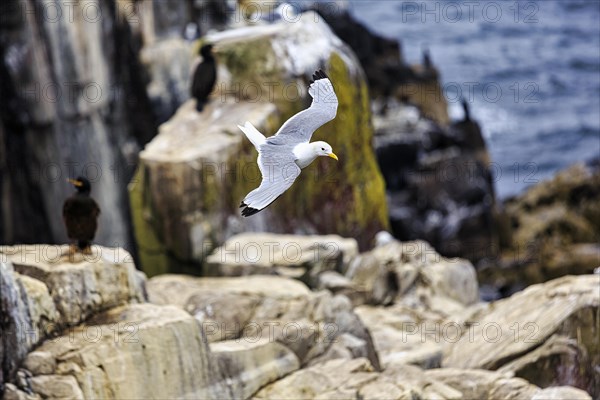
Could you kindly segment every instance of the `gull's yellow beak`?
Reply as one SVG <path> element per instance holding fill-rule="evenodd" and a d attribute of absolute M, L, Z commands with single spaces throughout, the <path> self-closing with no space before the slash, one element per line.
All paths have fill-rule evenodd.
<path fill-rule="evenodd" d="M 68 178 L 67 181 L 77 187 L 80 187 L 84 184 L 80 181 L 78 181 L 74 179 L 70 178 Z"/>
<path fill-rule="evenodd" d="M 328 157 L 335 159 L 337 161 L 339 161 L 338 157 L 332 152 L 333 153 L 328 154 Z"/>

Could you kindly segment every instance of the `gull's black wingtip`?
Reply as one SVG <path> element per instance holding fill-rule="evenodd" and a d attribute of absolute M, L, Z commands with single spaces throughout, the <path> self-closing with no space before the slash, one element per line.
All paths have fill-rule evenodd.
<path fill-rule="evenodd" d="M 328 79 L 328 78 L 327 74 L 320 69 L 319 69 L 312 75 L 312 79 L 314 79 L 310 82 L 311 84 L 318 80 L 323 79 Z"/>
<path fill-rule="evenodd" d="M 251 216 L 261 211 L 261 210 L 250 207 L 244 204 L 245 207 L 247 207 L 243 209 L 241 213 L 243 217 L 246 217 Z"/>

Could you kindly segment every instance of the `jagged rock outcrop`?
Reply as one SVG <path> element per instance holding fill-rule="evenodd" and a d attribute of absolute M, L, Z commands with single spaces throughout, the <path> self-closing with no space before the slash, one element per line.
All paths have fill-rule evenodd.
<path fill-rule="evenodd" d="M 427 243 L 423 241 L 403 242 L 393 241 L 377 247 L 369 252 L 362 253 L 351 262 L 348 269 L 343 271 L 345 275 L 365 297 L 363 303 L 376 304 L 423 304 L 425 308 L 436 309 L 446 315 L 466 305 L 472 304 L 478 300 L 478 287 L 475 271 L 470 262 L 460 259 L 446 259 Z"/>
<path fill-rule="evenodd" d="M 193 108 L 193 100 L 183 105 L 172 119 L 161 126 L 159 135 L 139 154 L 141 163 L 130 193 L 142 268 L 151 275 L 167 270 L 194 272 L 210 251 L 234 233 L 255 230 L 297 233 L 333 233 L 356 238 L 363 249 L 367 246 L 376 232 L 388 224 L 383 182 L 371 146 L 372 133 L 366 83 L 362 71 L 351 50 L 333 34 L 324 21 L 306 12 L 294 23 L 281 22 L 264 26 L 245 27 L 211 35 L 206 40 L 214 42 L 219 71 L 215 94 L 205 111 L 199 114 Z M 320 160 L 304 172 L 291 189 L 271 207 L 252 218 L 242 219 L 238 210 L 240 199 L 260 182 L 255 151 L 236 126 L 248 120 L 269 137 L 285 120 L 308 105 L 306 86 L 310 76 L 317 68 L 324 68 L 333 82 L 340 103 L 336 119 L 319 130 L 314 139 L 326 139 L 333 147 L 342 160 L 336 165 Z"/>
<path fill-rule="evenodd" d="M 499 257 L 490 259 L 486 266 L 479 271 L 481 281 L 498 289 L 504 294 L 510 294 L 532 284 L 539 283 L 565 275 L 589 274 L 600 265 L 600 205 L 598 201 L 600 194 L 600 165 L 596 162 L 588 165 L 578 164 L 558 173 L 555 177 L 531 187 L 521 195 L 507 200 L 504 205 L 503 219 L 507 222 L 503 233 L 504 247 Z"/>
<path fill-rule="evenodd" d="M 440 367 L 442 359 L 442 344 L 439 338 L 455 331 L 449 332 L 449 328 L 461 329 L 463 316 L 470 307 L 475 307 L 479 297 L 475 269 L 468 261 L 459 259 L 445 259 L 426 243 L 421 241 L 402 243 L 393 241 L 358 257 L 351 267 L 355 271 L 349 275 L 361 287 L 369 288 L 372 284 L 370 305 L 363 305 L 356 308 L 356 312 L 370 331 L 383 366 L 398 363 L 414 364 L 424 368 Z M 387 307 L 377 307 L 374 299 L 386 299 Z"/>
<path fill-rule="evenodd" d="M 496 256 L 498 249 L 495 219 L 495 197 L 489 164 L 490 160 L 478 124 L 473 121 L 460 121 L 449 127 L 444 127 L 424 118 L 415 106 L 395 103 L 385 113 L 374 117 L 375 133 L 375 145 L 378 161 L 385 179 L 389 199 L 390 223 L 394 235 L 401 240 L 423 239 L 429 242 L 443 255 L 463 257 L 475 261 Z"/>
<path fill-rule="evenodd" d="M 522 377 L 539 386 L 572 385 L 583 389 L 596 398 L 600 393 L 600 376 L 596 368 L 600 361 L 600 350 L 598 340 L 600 330 L 598 314 L 600 309 L 600 275 L 584 275 L 580 276 L 567 276 L 542 284 L 534 285 L 508 298 L 492 303 L 469 317 L 468 329 L 463 329 L 460 339 L 444 342 L 443 367 L 498 369 Z"/>
<path fill-rule="evenodd" d="M 353 311 L 350 301 L 344 296 L 332 296 L 328 291 L 312 292 L 303 283 L 284 277 L 255 275 L 238 278 L 196 278 L 187 276 L 163 275 L 149 279 L 148 286 L 150 300 L 157 304 L 172 304 L 181 307 L 201 321 L 206 331 L 207 338 L 211 342 L 236 339 L 244 341 L 268 338 L 282 343 L 293 351 L 300 361 L 301 365 L 305 365 L 313 359 L 323 355 L 340 336 L 347 334 L 348 353 L 352 359 L 359 356 L 367 357 L 374 366 L 378 368 L 379 363 L 369 332 Z"/>

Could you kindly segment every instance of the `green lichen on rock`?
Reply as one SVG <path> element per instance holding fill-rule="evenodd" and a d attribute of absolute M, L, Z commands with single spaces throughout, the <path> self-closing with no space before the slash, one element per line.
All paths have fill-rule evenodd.
<path fill-rule="evenodd" d="M 316 131 L 312 140 L 324 140 L 331 144 L 340 159 L 338 163 L 330 159 L 320 159 L 305 169 L 300 177 L 291 189 L 281 197 L 274 206 L 277 212 L 295 216 L 292 220 L 296 219 L 308 221 L 318 229 L 320 233 L 337 233 L 344 236 L 357 238 L 362 247 L 367 247 L 376 231 L 387 228 L 388 223 L 384 181 L 377 165 L 372 146 L 373 130 L 371 126 L 369 100 L 366 84 L 362 74 L 352 75 L 343 59 L 334 51 L 330 56 L 327 72 L 334 86 L 339 103 L 337 117 Z"/>
<path fill-rule="evenodd" d="M 129 195 L 134 231 L 138 247 L 139 264 L 148 276 L 152 276 L 168 272 L 168 258 L 166 254 L 166 250 L 163 244 L 156 234 L 151 224 L 147 219 L 150 214 L 148 208 L 148 202 L 146 196 L 149 192 L 143 188 L 146 183 L 146 178 L 144 172 L 144 167 L 140 166 L 137 170 L 132 180 L 129 185 Z"/>
<path fill-rule="evenodd" d="M 261 76 L 272 74 L 268 72 L 275 67 L 273 50 L 269 42 L 263 38 L 259 38 L 250 41 L 246 41 L 242 46 L 235 43 L 221 45 L 219 52 L 219 59 L 228 69 L 235 80 L 242 82 L 255 81 Z M 254 65 L 261 65 L 264 69 L 258 70 L 251 68 Z"/>

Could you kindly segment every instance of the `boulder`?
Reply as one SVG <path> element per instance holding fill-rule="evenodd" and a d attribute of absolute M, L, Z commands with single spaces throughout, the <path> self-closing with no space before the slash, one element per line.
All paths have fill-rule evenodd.
<path fill-rule="evenodd" d="M 262 387 L 300 368 L 300 363 L 294 352 L 280 343 L 272 341 L 266 338 L 253 339 L 243 338 L 239 340 L 223 341 L 210 344 L 213 357 L 230 382 L 233 398 L 242 399 L 248 399 Z"/>
<path fill-rule="evenodd" d="M 365 384 L 376 380 L 378 375 L 368 361 L 363 358 L 351 360 L 338 359 L 330 361 L 297 371 L 278 381 L 263 388 L 254 397 L 258 399 L 267 399 L 274 398 L 283 399 L 316 398 L 324 399 L 337 397 L 356 398 L 358 389 Z"/>
<path fill-rule="evenodd" d="M 567 383 L 572 386 L 583 388 L 592 388 L 594 384 L 593 378 L 594 374 L 592 370 L 593 366 L 586 348 L 575 339 L 556 334 L 546 340 L 541 346 L 502 366 L 498 371 L 505 371 L 527 380 L 545 388 L 556 386 Z"/>
<path fill-rule="evenodd" d="M 217 342 L 228 340 L 254 340 L 265 338 L 281 343 L 293 351 L 303 365 L 326 352 L 343 334 L 349 334 L 354 338 L 346 338 L 346 349 L 350 354 L 366 356 L 375 367 L 379 367 L 378 359 L 368 330 L 353 311 L 351 302 L 344 296 L 334 296 L 326 291 L 312 292 L 302 283 L 291 278 L 255 275 L 238 278 L 196 278 L 188 276 L 164 275 L 149 279 L 148 286 L 150 300 L 157 304 L 171 304 L 179 306 L 197 318 L 205 329 L 208 342 Z"/>
<path fill-rule="evenodd" d="M 230 238 L 207 258 L 203 275 L 211 276 L 238 276 L 256 274 L 274 274 L 298 278 L 313 287 L 317 285 L 317 278 L 322 272 L 334 270 L 342 270 L 346 269 L 351 259 L 358 254 L 358 246 L 356 240 L 342 238 L 336 235 L 319 236 L 279 235 L 264 233 L 243 233 Z"/>
<path fill-rule="evenodd" d="M 498 369 L 529 379 L 532 383 L 542 387 L 562 385 L 572 385 L 585 390 L 597 397 L 600 393 L 600 377 L 593 367 L 600 363 L 600 350 L 598 342 L 599 330 L 597 317 L 600 303 L 600 275 L 583 275 L 579 276 L 567 276 L 542 284 L 534 285 L 508 298 L 489 304 L 470 318 L 469 326 L 458 340 L 443 342 L 445 355 L 442 363 L 444 367 Z"/>
<path fill-rule="evenodd" d="M 529 285 L 543 282 L 569 274 L 575 275 L 592 273 L 594 269 L 600 265 L 600 207 L 597 200 L 600 195 L 600 166 L 577 164 L 559 173 L 553 178 L 532 186 L 524 193 L 505 202 L 503 217 L 508 223 L 504 246 L 500 257 L 489 260 L 488 267 L 479 271 L 479 277 L 482 282 L 498 288 L 503 294 L 511 294 Z"/>
<path fill-rule="evenodd" d="M 478 301 L 478 287 L 475 270 L 471 263 L 462 259 L 448 259 L 438 254 L 428 243 L 421 241 L 405 242 L 391 241 L 368 252 L 362 253 L 351 262 L 345 273 L 358 290 L 366 294 L 364 303 L 375 304 L 408 303 L 415 302 L 426 304 L 430 308 L 438 308 L 443 314 L 448 315 L 453 312 L 452 307 L 459 310 Z"/>
<path fill-rule="evenodd" d="M 161 126 L 159 134 L 140 154 L 140 165 L 135 179 L 130 186 L 130 199 L 141 264 L 149 275 L 170 271 L 199 273 L 199 266 L 214 249 L 235 233 L 253 231 L 323 234 L 332 233 L 357 238 L 360 248 L 366 248 L 376 232 L 388 225 L 384 183 L 376 163 L 371 143 L 372 135 L 367 89 L 362 71 L 351 50 L 333 34 L 325 22 L 310 12 L 302 14 L 293 24 L 283 20 L 273 24 L 239 28 L 211 35 L 206 39 L 214 43 L 218 67 L 218 80 L 213 99 L 201 114 L 195 111 L 193 99 L 181 106 L 175 116 Z M 337 117 L 313 135 L 315 140 L 327 140 L 341 158 L 337 165 L 322 159 L 306 169 L 291 189 L 266 210 L 246 220 L 240 216 L 238 206 L 244 195 L 259 184 L 260 177 L 256 164 L 256 151 L 236 125 L 248 120 L 267 136 L 274 134 L 282 122 L 308 105 L 307 85 L 312 72 L 322 67 L 330 76 L 340 102 Z"/>
<path fill-rule="evenodd" d="M 71 328 L 52 340 L 47 340 L 34 352 L 30 353 L 24 365 L 29 368 L 32 375 L 21 390 L 47 398 L 232 398 L 232 394 L 219 367 L 211 356 L 207 341 L 199 323 L 188 314 L 174 306 L 159 306 L 148 304 L 133 304 L 114 308 L 95 315 L 83 325 Z M 45 369 L 50 359 L 54 370 Z"/>

